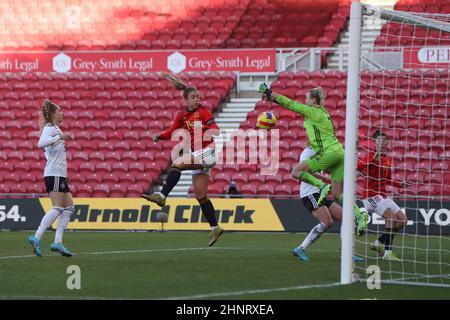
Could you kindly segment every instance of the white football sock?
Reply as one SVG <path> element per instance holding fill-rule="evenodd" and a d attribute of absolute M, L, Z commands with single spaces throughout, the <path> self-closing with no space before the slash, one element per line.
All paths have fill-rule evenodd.
<path fill-rule="evenodd" d="M 71 216 L 75 210 L 76 209 L 72 206 L 70 207 L 64 208 L 64 209 L 63 213 L 59 216 L 55 237 L 55 243 L 62 243 L 62 239 L 64 231 L 67 227 L 70 221 Z"/>
<path fill-rule="evenodd" d="M 313 228 L 299 247 L 303 248 L 305 250 L 322 235 L 322 233 L 326 232 L 328 229 L 328 228 L 325 224 L 321 223 L 319 223 Z"/>
<path fill-rule="evenodd" d="M 52 207 L 50 211 L 46 214 L 44 216 L 41 221 L 40 225 L 37 230 L 35 234 L 35 237 L 40 240 L 45 231 L 50 227 L 59 215 L 61 215 L 64 209 L 60 207 Z"/>
<path fill-rule="evenodd" d="M 166 197 L 166 196 L 160 192 L 157 192 L 157 194 L 159 194 L 164 200 Z"/>

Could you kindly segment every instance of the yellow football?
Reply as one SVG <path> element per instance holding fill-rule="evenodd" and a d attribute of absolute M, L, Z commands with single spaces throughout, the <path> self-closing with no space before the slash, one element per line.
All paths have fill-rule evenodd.
<path fill-rule="evenodd" d="M 275 126 L 277 119 L 273 112 L 266 111 L 261 113 L 260 113 L 257 119 L 257 127 L 261 129 L 265 129 L 269 130 L 273 128 Z"/>

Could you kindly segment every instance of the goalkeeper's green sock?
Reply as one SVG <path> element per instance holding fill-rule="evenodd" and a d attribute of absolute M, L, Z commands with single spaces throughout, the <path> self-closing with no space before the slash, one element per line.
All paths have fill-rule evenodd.
<path fill-rule="evenodd" d="M 356 219 L 358 219 L 359 220 L 361 216 L 361 212 L 360 209 L 357 204 L 354 205 L 355 211 L 355 215 Z M 342 208 L 343 206 L 343 195 L 342 193 L 338 200 L 337 198 L 337 202 Z"/>
<path fill-rule="evenodd" d="M 315 177 L 311 174 L 309 172 L 301 171 L 299 175 L 299 178 L 300 180 L 312 185 L 321 189 L 325 186 L 325 183 L 321 180 Z"/>

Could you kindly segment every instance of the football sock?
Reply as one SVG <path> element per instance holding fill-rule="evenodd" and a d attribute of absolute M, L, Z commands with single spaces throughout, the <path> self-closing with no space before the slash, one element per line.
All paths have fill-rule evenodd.
<path fill-rule="evenodd" d="M 70 221 L 71 214 L 72 215 L 75 211 L 74 205 L 70 207 L 64 208 L 64 209 L 63 213 L 59 216 L 55 237 L 55 243 L 62 243 L 62 239 L 64 231 L 67 227 Z"/>
<path fill-rule="evenodd" d="M 328 228 L 325 224 L 321 223 L 319 223 L 311 230 L 305 239 L 299 247 L 303 248 L 305 250 L 314 242 L 325 232 L 329 229 Z"/>
<path fill-rule="evenodd" d="M 218 223 L 215 215 L 215 211 L 212 202 L 206 197 L 202 199 L 197 199 L 201 207 L 202 212 L 205 217 L 212 228 L 217 227 Z"/>
<path fill-rule="evenodd" d="M 386 236 L 385 245 L 385 249 L 390 251 L 392 250 L 392 246 L 395 233 L 390 229 L 386 228 L 385 231 Z"/>
<path fill-rule="evenodd" d="M 178 182 L 180 179 L 181 174 L 181 170 L 180 169 L 176 167 L 172 167 L 170 172 L 168 175 L 161 191 L 162 194 L 167 197 L 168 195 L 172 190 Z"/>
<path fill-rule="evenodd" d="M 387 238 L 387 234 L 385 233 L 384 233 L 380 235 L 378 239 L 379 242 L 384 244 L 385 243 Z"/>
<path fill-rule="evenodd" d="M 310 173 L 305 171 L 301 171 L 298 178 L 302 181 L 303 181 L 316 187 L 321 188 L 325 186 L 325 183 L 321 180 L 315 177 L 311 174 Z"/>
<path fill-rule="evenodd" d="M 35 234 L 35 237 L 40 240 L 45 231 L 50 227 L 57 218 L 57 217 L 63 213 L 64 209 L 60 207 L 52 207 L 48 213 L 44 215 L 38 228 Z"/>

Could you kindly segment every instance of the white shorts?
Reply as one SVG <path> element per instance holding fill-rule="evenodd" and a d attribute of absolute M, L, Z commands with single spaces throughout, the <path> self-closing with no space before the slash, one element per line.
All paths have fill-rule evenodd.
<path fill-rule="evenodd" d="M 392 199 L 388 198 L 384 198 L 380 196 L 377 196 L 369 198 L 362 200 L 362 201 L 364 205 L 365 209 L 371 212 L 375 212 L 378 216 L 384 217 L 384 214 L 387 209 L 391 209 L 392 210 L 394 214 L 402 209 L 399 208 L 399 207 Z"/>
<path fill-rule="evenodd" d="M 209 175 L 210 175 L 211 170 L 215 165 L 217 161 L 215 153 L 215 149 L 211 148 L 207 148 L 192 152 L 192 154 L 193 158 L 194 156 L 195 162 L 193 163 L 200 164 L 204 167 L 201 169 L 192 170 L 192 175 L 194 175 L 202 173 Z"/>

